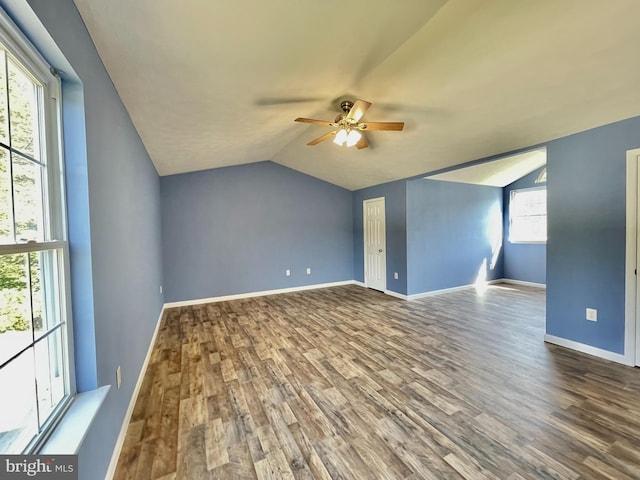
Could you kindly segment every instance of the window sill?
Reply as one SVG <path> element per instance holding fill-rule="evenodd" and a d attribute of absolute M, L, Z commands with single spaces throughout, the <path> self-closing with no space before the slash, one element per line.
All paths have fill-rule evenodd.
<path fill-rule="evenodd" d="M 108 393 L 111 386 L 107 385 L 91 391 L 81 393 L 76 395 L 72 403 L 38 453 L 41 454 L 77 454 L 80 447 Z"/>
<path fill-rule="evenodd" d="M 547 243 L 547 241 L 536 241 L 520 240 L 516 241 L 512 240 L 509 240 L 509 243 L 514 244 L 541 244 L 543 245 Z"/>

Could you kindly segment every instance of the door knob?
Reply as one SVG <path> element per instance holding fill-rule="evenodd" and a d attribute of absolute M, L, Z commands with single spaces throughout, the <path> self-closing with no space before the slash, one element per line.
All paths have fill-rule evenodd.
<path fill-rule="evenodd" d="M 383 249 L 381 249 L 377 250 L 381 253 L 383 252 Z"/>

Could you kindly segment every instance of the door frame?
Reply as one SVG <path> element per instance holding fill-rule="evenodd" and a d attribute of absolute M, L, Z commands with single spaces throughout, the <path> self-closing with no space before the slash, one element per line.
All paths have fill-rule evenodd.
<path fill-rule="evenodd" d="M 624 357 L 626 365 L 640 365 L 640 298 L 638 298 L 638 276 L 636 270 L 638 266 L 638 254 L 640 238 L 638 231 L 638 201 L 640 193 L 640 181 L 638 177 L 640 160 L 640 148 L 627 151 L 626 166 L 626 240 L 625 263 L 625 324 Z"/>
<path fill-rule="evenodd" d="M 385 223 L 383 232 L 384 234 L 384 263 L 383 261 L 384 269 L 384 286 L 383 291 L 387 292 L 387 267 L 386 262 L 387 258 L 386 253 L 386 245 L 387 241 L 386 236 L 386 204 L 385 197 L 383 196 L 363 200 L 363 267 L 364 283 L 365 287 L 369 288 L 367 280 L 367 233 L 366 224 L 367 216 L 366 209 L 367 203 L 375 201 L 382 201 L 384 213 L 384 221 Z"/>

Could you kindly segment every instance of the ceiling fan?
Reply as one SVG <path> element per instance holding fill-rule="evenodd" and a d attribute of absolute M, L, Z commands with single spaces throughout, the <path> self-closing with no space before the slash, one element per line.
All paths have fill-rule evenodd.
<path fill-rule="evenodd" d="M 365 137 L 361 132 L 368 131 L 379 131 L 384 130 L 395 131 L 399 131 L 403 130 L 404 122 L 362 122 L 360 121 L 365 113 L 372 105 L 372 103 L 364 100 L 356 100 L 355 103 L 350 101 L 343 101 L 340 105 L 343 112 L 338 115 L 333 122 L 299 117 L 294 120 L 297 122 L 316 124 L 338 128 L 311 141 L 307 145 L 312 146 L 333 137 L 336 144 L 350 147 L 355 145 L 359 149 L 363 149 L 368 147 L 368 143 Z"/>

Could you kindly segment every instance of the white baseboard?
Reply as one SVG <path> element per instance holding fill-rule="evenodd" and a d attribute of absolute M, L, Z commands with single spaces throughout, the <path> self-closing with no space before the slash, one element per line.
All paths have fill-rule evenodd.
<path fill-rule="evenodd" d="M 386 289 L 381 293 L 391 296 L 405 300 L 407 300 L 407 296 L 403 294 L 393 291 Z M 350 282 L 355 285 L 359 286 L 363 288 L 368 288 L 366 284 L 363 282 L 354 280 L 354 281 Z"/>
<path fill-rule="evenodd" d="M 164 305 L 158 319 L 153 335 L 149 344 L 148 350 L 144 361 L 127 410 L 114 448 L 107 472 L 105 476 L 105 480 L 112 480 L 116 470 L 117 464 L 126 436 L 127 431 L 146 372 L 155 343 L 156 339 L 165 309 Z"/>
<path fill-rule="evenodd" d="M 464 285 L 460 286 L 442 289 L 408 295 L 406 297 L 407 300 L 413 300 L 431 296 L 445 293 L 449 293 L 462 290 L 466 290 L 474 287 L 474 285 Z"/>
<path fill-rule="evenodd" d="M 630 366 L 634 366 L 634 360 L 628 358 L 624 355 L 612 352 L 585 344 L 555 336 L 547 334 L 545 334 L 544 339 L 545 342 L 571 349 L 579 352 L 588 354 L 599 358 Z"/>
<path fill-rule="evenodd" d="M 408 296 L 394 291 L 389 290 L 385 290 L 384 293 L 390 296 L 391 296 L 405 300 L 408 300 Z"/>
<path fill-rule="evenodd" d="M 436 290 L 414 294 L 409 295 L 404 297 L 408 300 L 413 300 L 431 296 L 436 295 L 470 289 L 476 288 L 476 284 L 468 284 L 466 285 L 459 286 Z M 485 282 L 489 285 L 503 282 L 503 279 L 498 279 L 492 280 Z"/>
<path fill-rule="evenodd" d="M 360 284 L 352 279 L 347 281 L 344 281 L 295 287 L 262 291 L 258 291 L 222 296 L 166 303 L 164 304 L 164 308 L 171 308 L 196 305 L 248 298 L 271 295 L 309 290 L 347 285 Z"/>
<path fill-rule="evenodd" d="M 527 286 L 541 288 L 546 289 L 546 284 L 518 280 L 514 279 L 504 278 L 499 280 L 499 282 L 512 284 L 517 285 Z"/>
<path fill-rule="evenodd" d="M 435 295 L 436 295 L 474 288 L 476 288 L 476 284 L 469 284 L 465 285 L 453 287 L 408 295 L 389 290 L 384 290 L 385 294 L 398 298 L 406 300 L 413 300 Z M 512 279 L 501 278 L 501 279 L 490 280 L 485 283 L 491 285 L 502 283 L 506 283 L 510 284 L 541 288 L 546 289 L 546 285 L 538 283 L 524 281 Z M 354 281 L 350 283 L 367 288 L 366 287 L 365 283 L 358 281 Z"/>

